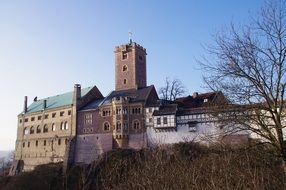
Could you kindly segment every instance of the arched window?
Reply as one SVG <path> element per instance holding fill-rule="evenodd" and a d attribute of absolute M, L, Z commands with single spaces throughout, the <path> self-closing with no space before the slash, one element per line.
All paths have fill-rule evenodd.
<path fill-rule="evenodd" d="M 41 133 L 41 129 L 40 125 L 38 125 L 36 131 L 36 133 Z"/>
<path fill-rule="evenodd" d="M 133 123 L 133 129 L 137 130 L 140 129 L 140 122 L 137 120 L 136 119 Z"/>
<path fill-rule="evenodd" d="M 43 133 L 47 133 L 48 131 L 48 127 L 49 126 L 45 125 L 44 124 Z"/>
<path fill-rule="evenodd" d="M 64 125 L 64 129 L 67 130 L 68 130 L 68 126 L 69 128 L 67 120 Z"/>
<path fill-rule="evenodd" d="M 24 130 L 24 135 L 28 135 L 29 134 L 29 130 L 28 127 L 25 127 Z"/>
<path fill-rule="evenodd" d="M 53 122 L 52 127 L 52 131 L 55 131 L 56 130 L 56 126 Z"/>
<path fill-rule="evenodd" d="M 63 130 L 64 130 L 65 126 L 64 127 L 64 122 L 61 122 L 61 126 L 60 129 Z"/>
<path fill-rule="evenodd" d="M 109 131 L 110 129 L 110 124 L 107 122 L 105 122 L 103 126 L 103 130 L 105 131 Z"/>
<path fill-rule="evenodd" d="M 121 122 L 119 120 L 116 124 L 116 131 L 119 131 L 120 133 L 121 129 Z"/>
<path fill-rule="evenodd" d="M 30 130 L 30 134 L 34 134 L 35 131 L 33 126 L 31 126 Z"/>
<path fill-rule="evenodd" d="M 127 71 L 128 67 L 127 69 L 127 65 L 124 65 L 122 69 L 123 72 Z"/>
<path fill-rule="evenodd" d="M 123 83 L 126 84 L 127 84 L 127 79 L 124 79 Z"/>

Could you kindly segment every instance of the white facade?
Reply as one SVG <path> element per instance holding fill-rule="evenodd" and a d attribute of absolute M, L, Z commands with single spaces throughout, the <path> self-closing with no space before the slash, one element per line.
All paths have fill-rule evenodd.
<path fill-rule="evenodd" d="M 174 143 L 191 141 L 205 143 L 203 144 L 208 144 L 212 142 L 217 141 L 220 136 L 225 132 L 220 128 L 218 123 L 213 120 L 215 119 L 204 113 L 202 114 L 192 114 L 179 116 L 173 115 L 167 115 L 153 116 L 154 123 L 153 127 L 148 127 L 147 129 L 148 145 L 154 146 L 164 144 L 170 144 Z M 168 123 L 164 123 L 164 119 Z M 158 119 L 160 121 L 158 124 Z"/>
<path fill-rule="evenodd" d="M 153 113 L 155 110 L 159 110 L 159 107 L 149 107 L 145 108 L 145 123 L 147 127 L 149 126 L 153 126 Z"/>

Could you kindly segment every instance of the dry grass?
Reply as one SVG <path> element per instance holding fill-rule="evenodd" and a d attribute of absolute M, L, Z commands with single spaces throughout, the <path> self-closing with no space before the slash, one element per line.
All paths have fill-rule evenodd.
<path fill-rule="evenodd" d="M 256 190 L 267 189 L 285 189 L 286 185 L 285 177 L 279 166 L 279 160 L 270 154 L 266 153 L 265 148 L 258 147 L 250 149 L 243 148 L 237 149 L 233 149 L 224 147 L 208 148 L 192 143 L 182 143 L 162 148 L 148 149 L 139 151 L 129 150 L 116 150 L 109 152 L 96 162 L 90 165 L 72 167 L 65 179 L 57 167 L 48 169 L 50 174 L 43 172 L 43 168 L 35 171 L 11 178 L 3 184 L 3 178 L 0 183 L 0 189 L 14 189 L 10 187 L 28 187 L 25 189 L 67 189 L 71 190 L 76 189 L 213 189 L 252 189 Z M 37 182 L 30 179 L 32 178 L 37 179 Z"/>

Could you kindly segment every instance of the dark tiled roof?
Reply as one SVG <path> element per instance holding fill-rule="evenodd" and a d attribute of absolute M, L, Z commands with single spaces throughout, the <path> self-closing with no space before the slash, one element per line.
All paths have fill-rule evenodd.
<path fill-rule="evenodd" d="M 101 104 L 102 105 L 107 105 L 111 103 L 113 98 L 118 97 L 126 97 L 130 98 L 130 102 L 145 102 L 147 99 L 149 94 L 154 86 L 152 85 L 150 86 L 138 89 L 132 89 L 116 91 L 112 91 L 107 97 L 105 97 Z"/>
<path fill-rule="evenodd" d="M 104 99 L 98 99 L 96 100 L 95 100 L 88 104 L 82 108 L 81 107 L 80 111 L 93 109 L 97 109 L 98 108 L 100 104 Z"/>
<path fill-rule="evenodd" d="M 159 110 L 155 110 L 153 113 L 154 116 L 161 115 L 175 115 L 177 111 L 177 104 L 166 104 L 162 106 L 160 106 Z"/>
<path fill-rule="evenodd" d="M 27 113 L 31 113 L 35 112 L 40 111 L 43 109 L 43 103 L 45 99 L 47 104 L 46 110 L 47 109 L 51 109 L 69 105 L 71 105 L 73 100 L 73 91 L 54 96 L 49 97 L 39 100 L 35 101 L 30 105 L 29 105 L 27 109 Z M 89 87 L 81 89 L 81 97 L 85 96 L 89 91 L 93 89 L 94 86 L 90 87 Z"/>
<path fill-rule="evenodd" d="M 208 92 L 210 93 L 195 94 L 195 92 L 193 96 L 189 96 L 180 98 L 178 98 L 174 101 L 179 104 L 180 107 L 187 108 L 193 108 L 206 107 L 211 105 L 218 104 L 222 101 L 226 102 L 224 95 L 220 92 Z"/>

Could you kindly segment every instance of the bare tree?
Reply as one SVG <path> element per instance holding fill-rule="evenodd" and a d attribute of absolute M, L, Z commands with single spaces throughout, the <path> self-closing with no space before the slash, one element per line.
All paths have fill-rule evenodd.
<path fill-rule="evenodd" d="M 159 90 L 159 94 L 162 99 L 167 100 L 171 100 L 171 101 L 175 100 L 178 96 L 182 96 L 186 92 L 186 88 L 185 87 L 179 79 L 175 79 L 171 80 L 167 77 L 165 80 L 165 86 L 160 88 Z"/>
<path fill-rule="evenodd" d="M 263 139 L 265 143 L 269 143 L 275 150 L 276 154 L 281 158 L 283 168 L 286 174 L 286 131 L 285 127 L 286 123 L 285 100 L 286 70 L 285 62 L 286 54 L 286 10 L 285 1 L 267 1 L 255 19 L 251 23 L 238 28 L 232 24 L 228 33 L 221 33 L 216 36 L 216 44 L 208 48 L 210 58 L 204 58 L 201 62 L 202 68 L 205 72 L 204 80 L 209 87 L 214 90 L 220 90 L 227 96 L 232 104 L 232 107 L 241 111 L 236 112 L 231 112 L 231 122 L 240 124 L 240 129 L 250 131 L 254 134 Z"/>

